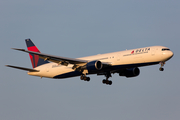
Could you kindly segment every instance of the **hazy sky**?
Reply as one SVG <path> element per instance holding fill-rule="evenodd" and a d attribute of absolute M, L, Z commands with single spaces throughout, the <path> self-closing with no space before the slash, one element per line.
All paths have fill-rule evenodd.
<path fill-rule="evenodd" d="M 180 56 L 178 52 L 180 44 L 180 0 L 88 0 L 24 0 L 0 0 L 0 57 L 0 119 L 3 120 L 91 120 L 180 120 L 180 79 L 179 64 Z M 56 55 L 75 58 L 80 57 L 104 53 L 149 46 L 160 45 L 169 47 L 174 53 L 174 57 L 165 64 L 165 71 L 161 72 L 159 70 L 160 65 L 145 67 L 140 68 L 141 72 L 138 77 L 130 78 L 120 77 L 115 73 L 111 79 L 113 83 L 110 87 L 101 83 L 104 76 L 91 75 L 91 82 L 81 81 L 79 77 L 57 80 L 29 76 L 23 71 L 5 67 L 4 65 L 8 64 L 31 68 L 30 58 L 28 54 L 10 49 L 11 48 L 26 48 L 25 41 L 26 38 L 31 38 L 41 52 Z"/>

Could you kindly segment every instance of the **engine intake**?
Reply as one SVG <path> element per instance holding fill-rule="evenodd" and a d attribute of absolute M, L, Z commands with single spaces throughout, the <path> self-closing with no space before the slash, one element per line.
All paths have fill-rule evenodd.
<path fill-rule="evenodd" d="M 119 73 L 119 76 L 134 77 L 135 77 L 139 75 L 140 73 L 140 72 L 139 68 L 135 67 L 137 68 L 133 68 L 127 69 Z"/>

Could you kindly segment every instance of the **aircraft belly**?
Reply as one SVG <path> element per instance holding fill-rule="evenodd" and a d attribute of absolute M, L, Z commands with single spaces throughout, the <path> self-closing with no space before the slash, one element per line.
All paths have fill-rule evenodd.
<path fill-rule="evenodd" d="M 64 66 L 50 63 L 48 66 L 42 66 L 36 69 L 40 70 L 40 72 L 29 72 L 28 74 L 30 75 L 43 77 L 54 78 L 56 76 L 65 74 L 69 73 L 74 72 L 74 71 L 71 66 L 69 67 Z"/>
<path fill-rule="evenodd" d="M 56 75 L 57 76 L 69 73 L 73 72 L 75 71 L 71 68 L 65 66 L 61 66 L 63 67 L 52 68 L 49 73 L 49 74 L 53 79 Z M 67 77 L 68 77 L 68 76 L 67 75 Z"/>

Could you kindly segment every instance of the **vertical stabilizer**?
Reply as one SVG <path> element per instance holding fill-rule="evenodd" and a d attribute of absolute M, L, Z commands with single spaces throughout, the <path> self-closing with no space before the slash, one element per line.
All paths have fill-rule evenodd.
<path fill-rule="evenodd" d="M 44 59 L 39 58 L 39 56 L 38 55 L 30 54 L 29 54 L 32 65 L 33 68 L 37 67 L 44 64 L 49 63 L 48 61 L 44 61 Z M 27 49 L 30 51 L 41 53 L 40 52 L 39 50 L 35 45 L 30 39 L 26 39 L 25 41 L 27 46 Z"/>

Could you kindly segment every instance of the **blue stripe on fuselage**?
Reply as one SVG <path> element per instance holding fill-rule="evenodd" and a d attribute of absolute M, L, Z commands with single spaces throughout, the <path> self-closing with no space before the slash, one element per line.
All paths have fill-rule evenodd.
<path fill-rule="evenodd" d="M 78 71 L 72 71 L 74 72 L 70 72 L 63 74 L 58 75 L 52 78 L 64 78 L 71 77 L 80 76 L 82 73 Z"/>
<path fill-rule="evenodd" d="M 159 62 L 152 62 L 148 63 L 144 63 L 132 64 L 121 65 L 111 66 L 105 68 L 101 71 L 89 73 L 90 74 L 95 74 L 104 72 L 111 71 L 121 70 L 129 68 L 139 67 L 151 65 L 159 64 Z M 78 71 L 74 71 L 72 72 L 71 72 L 63 74 L 58 75 L 52 78 L 65 78 L 78 76 L 82 75 L 82 73 Z"/>

